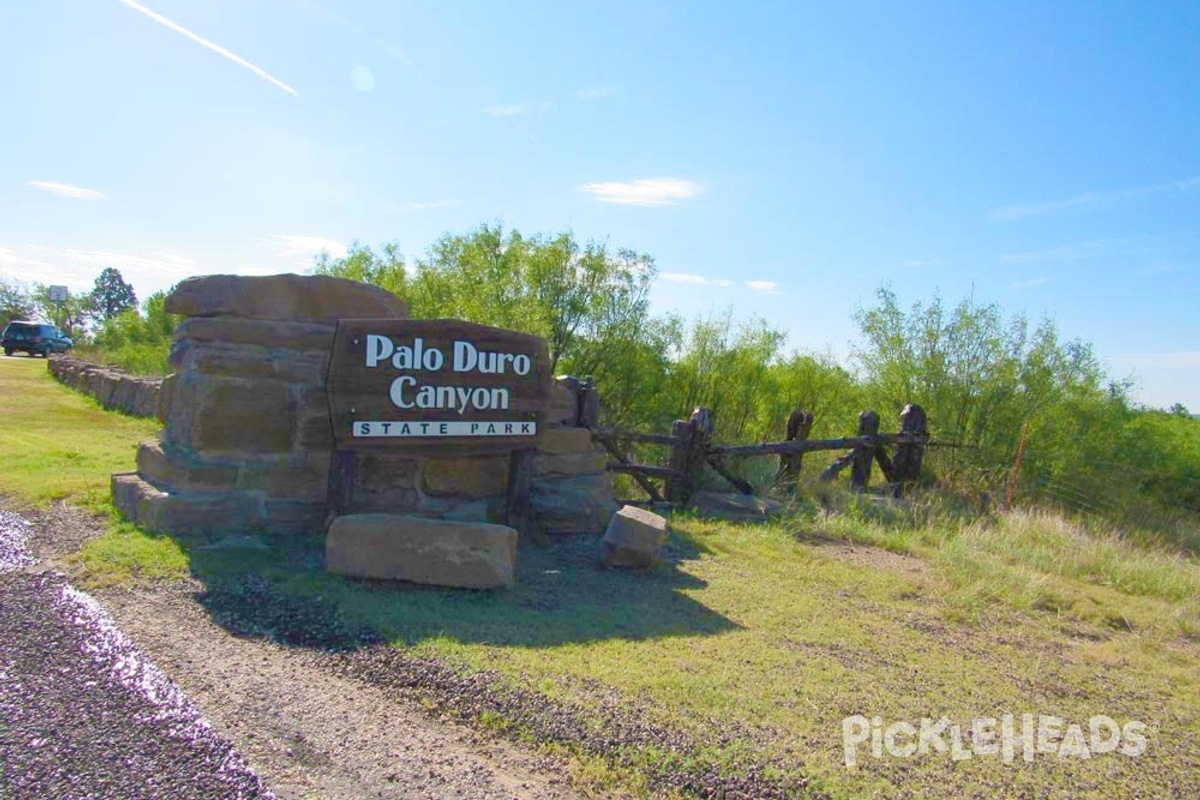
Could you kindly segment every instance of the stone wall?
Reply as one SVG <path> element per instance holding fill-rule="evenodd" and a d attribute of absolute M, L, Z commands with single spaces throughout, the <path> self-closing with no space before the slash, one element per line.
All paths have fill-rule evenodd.
<path fill-rule="evenodd" d="M 163 382 L 156 411 L 164 426 L 159 441 L 140 445 L 136 472 L 113 476 L 113 498 L 123 514 L 148 528 L 172 531 L 303 533 L 324 531 L 327 520 L 328 475 L 334 447 L 325 384 L 330 349 L 338 318 L 403 318 L 406 313 L 403 302 L 381 289 L 321 275 L 264 277 L 210 276 L 185 281 L 167 300 L 167 310 L 187 317 L 177 328 L 170 358 L 174 373 Z M 361 452 L 352 512 L 388 512 L 467 522 L 497 521 L 503 512 L 509 456 L 442 458 L 375 450 Z M 597 452 L 586 429 L 577 428 L 578 404 L 567 383 L 556 386 L 536 461 L 532 503 L 544 530 L 549 533 L 601 533 L 616 507 L 603 455 Z"/>
<path fill-rule="evenodd" d="M 48 361 L 48 369 L 55 378 L 67 386 L 93 397 L 106 408 L 139 417 L 151 417 L 155 415 L 157 395 L 162 380 L 146 378 L 135 378 L 116 368 L 84 361 L 66 355 L 51 357 Z"/>

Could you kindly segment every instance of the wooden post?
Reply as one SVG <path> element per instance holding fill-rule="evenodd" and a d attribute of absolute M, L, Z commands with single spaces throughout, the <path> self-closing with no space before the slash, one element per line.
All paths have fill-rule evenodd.
<path fill-rule="evenodd" d="M 335 449 L 332 454 L 327 487 L 329 522 L 335 516 L 343 515 L 350 512 L 358 471 L 358 451 L 353 449 Z"/>
<path fill-rule="evenodd" d="M 869 481 L 876 448 L 880 445 L 877 443 L 865 444 L 855 449 L 854 456 L 851 467 L 851 486 L 854 491 L 860 492 L 864 491 Z M 874 410 L 868 410 L 861 413 L 859 418 L 858 435 L 862 437 L 876 437 L 879 431 L 880 417 Z"/>
<path fill-rule="evenodd" d="M 894 473 L 895 481 L 894 496 L 898 498 L 908 486 L 919 480 L 922 467 L 925 447 L 928 440 L 927 415 L 921 406 L 909 403 L 900 414 L 901 424 L 900 434 L 907 438 L 896 444 L 894 462 Z"/>
<path fill-rule="evenodd" d="M 530 448 L 512 450 L 510 454 L 505 516 L 505 524 L 518 531 L 521 541 L 535 540 L 540 541 L 531 494 L 535 450 Z"/>
<path fill-rule="evenodd" d="M 672 436 L 676 441 L 672 448 L 668 461 L 668 467 L 678 472 L 683 477 L 672 477 L 667 479 L 664 489 L 667 502 L 684 504 L 690 495 L 690 491 L 687 485 L 686 469 L 691 442 L 691 430 L 688 421 L 675 420 L 672 427 Z"/>
<path fill-rule="evenodd" d="M 708 449 L 711 443 L 714 428 L 713 415 L 709 409 L 702 407 L 694 410 L 689 423 L 691 431 L 691 438 L 686 471 L 687 472 L 688 498 L 696 491 L 708 460 Z"/>
<path fill-rule="evenodd" d="M 814 422 L 813 414 L 803 409 L 796 409 L 789 416 L 786 427 L 786 436 L 785 441 L 798 441 L 807 440 Z M 779 480 L 791 489 L 800 475 L 804 453 L 780 454 Z"/>
<path fill-rule="evenodd" d="M 666 488 L 667 500 L 685 506 L 694 492 L 707 462 L 708 450 L 714 428 L 711 411 L 702 407 L 694 411 L 689 421 L 676 420 L 671 434 L 678 439 L 671 453 L 669 467 L 683 473 L 683 477 L 669 479 Z"/>

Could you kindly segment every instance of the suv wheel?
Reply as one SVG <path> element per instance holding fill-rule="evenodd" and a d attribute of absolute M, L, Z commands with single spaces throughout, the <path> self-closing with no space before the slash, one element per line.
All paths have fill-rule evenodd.
<path fill-rule="evenodd" d="M 11 348 L 4 348 L 4 352 L 6 356 L 11 357 L 13 354 L 14 350 Z"/>
<path fill-rule="evenodd" d="M 52 349 L 50 345 L 44 345 L 40 352 L 43 358 L 48 359 L 51 353 L 51 349 Z"/>

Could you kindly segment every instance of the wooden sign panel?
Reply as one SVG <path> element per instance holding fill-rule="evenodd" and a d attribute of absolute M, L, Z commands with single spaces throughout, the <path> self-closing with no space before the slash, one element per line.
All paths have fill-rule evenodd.
<path fill-rule="evenodd" d="M 334 339 L 327 382 L 335 438 L 338 449 L 381 448 L 490 452 L 535 447 L 542 413 L 548 401 L 551 383 L 547 343 L 538 337 L 456 320 L 355 320 L 340 320 Z"/>

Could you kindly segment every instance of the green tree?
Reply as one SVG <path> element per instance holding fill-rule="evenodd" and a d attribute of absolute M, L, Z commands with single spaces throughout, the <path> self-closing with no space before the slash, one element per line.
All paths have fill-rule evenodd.
<path fill-rule="evenodd" d="M 676 400 L 675 418 L 686 419 L 697 406 L 706 406 L 711 410 L 721 437 L 728 441 L 738 441 L 752 432 L 761 406 L 769 393 L 765 390 L 772 363 L 777 359 L 786 336 L 760 319 L 734 326 L 732 309 L 721 314 L 695 320 L 670 370 L 673 393 Z"/>
<path fill-rule="evenodd" d="M 87 338 L 87 327 L 92 315 L 91 295 L 78 296 L 70 293 L 65 301 L 54 301 L 50 299 L 50 290 L 48 285 L 35 283 L 30 297 L 37 316 L 53 324 L 78 343 Z"/>
<path fill-rule="evenodd" d="M 33 301 L 28 291 L 19 283 L 13 280 L 0 277 L 0 328 L 15 319 L 19 320 L 30 319 L 35 313 Z"/>
<path fill-rule="evenodd" d="M 95 332 L 93 344 L 102 360 L 115 364 L 132 373 L 152 375 L 163 375 L 169 372 L 168 356 L 174 331 L 181 317 L 165 312 L 166 292 L 157 292 L 143 302 L 140 313 L 137 308 L 130 308 L 103 322 Z"/>
<path fill-rule="evenodd" d="M 395 243 L 384 246 L 379 254 L 357 243 L 344 258 L 318 257 L 315 272 L 367 282 L 386 288 L 405 299 L 414 318 L 456 318 L 539 335 L 548 341 L 552 371 L 595 376 L 598 381 L 613 378 L 613 386 L 628 386 L 631 395 L 605 385 L 606 407 L 624 417 L 631 411 L 634 391 L 629 381 L 617 380 L 610 366 L 619 352 L 639 363 L 653 360 L 641 343 L 652 342 L 659 347 L 670 326 L 651 323 L 648 294 L 656 270 L 651 257 L 593 241 L 580 245 L 569 231 L 552 236 L 526 236 L 497 224 L 485 224 L 467 234 L 447 234 L 436 241 L 425 256 L 409 268 Z"/>
<path fill-rule="evenodd" d="M 323 250 L 315 259 L 314 274 L 340 277 L 381 287 L 400 297 L 407 297 L 407 269 L 397 241 L 383 244 L 378 255 L 369 247 L 354 241 L 344 257 L 335 259 Z"/>
<path fill-rule="evenodd" d="M 137 308 L 138 302 L 133 287 L 124 281 L 118 269 L 109 266 L 99 274 L 90 295 L 93 311 L 98 320 L 103 321 L 111 319 L 126 309 Z"/>
<path fill-rule="evenodd" d="M 961 478 L 972 475 L 996 476 L 1011 466 L 1023 428 L 1028 425 L 1029 439 L 1022 476 L 1047 494 L 1065 501 L 1074 497 L 1082 508 L 1103 501 L 1107 474 L 1099 465 L 1110 460 L 1129 416 L 1128 383 L 1109 381 L 1090 345 L 1078 340 L 1062 341 L 1053 322 L 1045 319 L 1032 330 L 1022 315 L 1006 319 L 998 306 L 967 299 L 949 309 L 939 297 L 901 309 L 894 292 L 881 288 L 875 305 L 855 313 L 863 340 L 855 350 L 867 400 L 886 418 L 911 401 L 923 405 L 928 413 L 934 438 L 953 441 L 971 447 L 937 455 L 948 470 Z"/>

